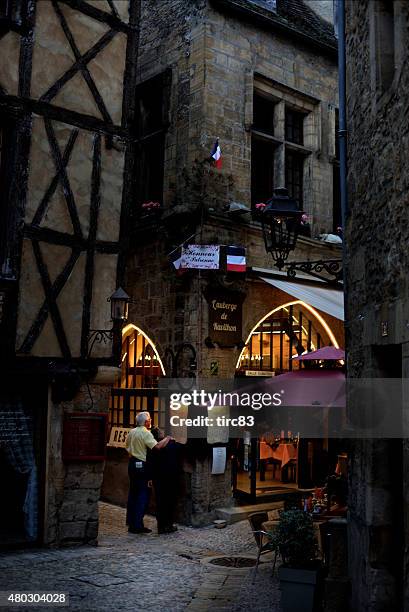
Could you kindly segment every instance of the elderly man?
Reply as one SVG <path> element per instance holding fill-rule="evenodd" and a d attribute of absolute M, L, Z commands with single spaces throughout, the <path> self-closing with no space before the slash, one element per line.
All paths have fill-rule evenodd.
<path fill-rule="evenodd" d="M 151 533 L 150 529 L 144 527 L 143 520 L 149 497 L 150 477 L 147 470 L 146 462 L 147 450 L 152 449 L 158 450 L 165 447 L 171 438 L 168 436 L 157 442 L 150 431 L 151 423 L 151 418 L 149 412 L 140 412 L 136 419 L 136 427 L 129 432 L 126 443 L 126 448 L 130 456 L 128 468 L 128 472 L 130 484 L 127 509 L 127 515 L 128 531 L 131 533 Z"/>

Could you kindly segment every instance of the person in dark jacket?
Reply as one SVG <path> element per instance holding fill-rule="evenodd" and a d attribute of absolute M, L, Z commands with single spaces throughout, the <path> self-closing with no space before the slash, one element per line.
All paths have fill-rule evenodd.
<path fill-rule="evenodd" d="M 158 533 L 162 534 L 177 531 L 177 527 L 173 524 L 177 499 L 177 495 L 179 468 L 179 449 L 180 445 L 171 439 L 166 446 L 156 453 L 150 453 L 149 463 L 150 465 L 150 473 L 153 483 L 156 501 L 156 513 Z M 155 439 L 159 442 L 165 437 L 159 428 L 154 428 L 151 430 Z"/>

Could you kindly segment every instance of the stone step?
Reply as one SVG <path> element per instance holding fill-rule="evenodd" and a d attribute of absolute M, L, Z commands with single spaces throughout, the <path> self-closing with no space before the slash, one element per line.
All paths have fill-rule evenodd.
<path fill-rule="evenodd" d="M 299 497 L 306 493 L 310 493 L 314 490 L 312 489 L 305 490 L 285 489 L 281 491 L 281 499 L 271 500 L 267 502 L 248 505 L 237 506 L 215 509 L 218 520 L 219 519 L 227 520 L 227 524 L 231 524 L 237 522 L 247 519 L 248 515 L 257 512 L 268 511 L 276 509 L 280 509 L 284 507 L 284 499 L 290 497 L 295 494 L 298 498 Z"/>
<path fill-rule="evenodd" d="M 216 509 L 217 518 L 225 520 L 230 524 L 244 520 L 251 514 L 255 512 L 268 511 L 275 509 L 279 509 L 284 506 L 284 502 L 277 501 L 275 502 L 269 502 L 258 504 L 249 505 Z"/>

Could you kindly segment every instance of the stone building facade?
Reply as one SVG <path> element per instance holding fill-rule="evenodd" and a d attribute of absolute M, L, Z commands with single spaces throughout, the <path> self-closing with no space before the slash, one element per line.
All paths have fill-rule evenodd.
<path fill-rule="evenodd" d="M 287 186 L 296 196 L 302 188 L 302 208 L 309 215 L 313 238 L 300 237 L 292 260 L 336 259 L 340 257 L 340 247 L 317 239 L 318 235 L 335 231 L 340 222 L 338 211 L 336 126 L 338 98 L 336 42 L 332 24 L 319 17 L 316 4 L 282 0 L 276 2 L 241 0 L 237 2 L 195 0 L 187 4 L 178 0 L 170 0 L 158 3 L 141 2 L 142 12 L 137 80 L 141 83 L 141 107 L 147 113 L 143 99 L 149 90 L 159 98 L 157 83 L 161 82 L 162 111 L 146 130 L 146 135 L 163 130 L 162 140 L 156 140 L 156 151 L 142 150 L 140 164 L 159 165 L 150 178 L 137 179 L 135 218 L 127 267 L 126 287 L 132 298 L 129 321 L 146 332 L 163 358 L 170 347 L 174 353 L 183 342 L 192 345 L 196 351 L 195 374 L 209 378 L 215 363 L 219 378 L 234 378 L 242 346 L 223 348 L 209 342 L 209 307 L 204 295 L 210 286 L 227 296 L 235 289 L 244 295 L 242 329 L 243 343 L 260 318 L 277 306 L 290 301 L 293 296 L 267 285 L 251 270 L 272 268 L 272 257 L 266 254 L 259 224 L 248 215 L 230 214 L 227 210 L 233 201 L 253 210 L 255 203 L 272 195 L 273 187 Z M 196 271 L 177 276 L 168 255 L 191 236 L 190 243 L 240 245 L 246 248 L 248 278 Z M 186 520 L 198 524 L 215 518 L 215 508 L 232 503 L 230 470 L 223 476 L 211 476 L 211 450 L 210 446 L 204 459 L 194 461 L 187 466 Z M 216 137 L 221 147 L 224 165 L 219 171 L 209 163 L 209 155 Z M 142 203 L 158 199 L 162 208 L 157 215 L 145 215 Z M 302 126 L 300 140 L 288 133 L 290 112 Z M 339 344 L 343 344 L 342 324 L 330 318 Z M 320 3 L 324 9 L 327 20 L 333 3 Z M 298 179 L 294 180 L 291 162 L 298 168 Z"/>
<path fill-rule="evenodd" d="M 104 469 L 103 461 L 63 461 L 64 419 L 108 412 L 117 357 L 109 335 L 90 349 L 93 330 L 111 330 L 107 298 L 121 284 L 132 298 L 128 322 L 146 336 L 157 351 L 148 357 L 162 360 L 164 376 L 172 373 L 172 356 L 183 343 L 190 351 L 178 374 L 188 371 L 206 377 L 217 367 L 217 376 L 233 378 L 245 341 L 262 316 L 294 300 L 294 293 L 273 287 L 259 277 L 271 273 L 271 259 L 264 251 L 259 223 L 250 216 L 227 212 L 234 202 L 249 209 L 271 196 L 274 187 L 287 186 L 309 218 L 313 237 L 300 237 L 293 260 L 338 259 L 341 247 L 316 238 L 333 232 L 338 224 L 336 131 L 337 87 L 336 46 L 328 11 L 318 14 L 332 3 L 295 0 L 180 0 L 21 1 L 7 4 L 0 16 L 0 53 L 9 59 L 0 65 L 1 150 L 1 232 L 2 366 L 8 385 L 4 392 L 0 417 L 28 422 L 24 462 L 17 465 L 7 450 L 17 440 L 2 439 L 0 471 L 6 483 L 19 482 L 4 513 L 3 523 L 16 516 L 14 541 L 36 540 L 48 545 L 95 541 L 98 527 L 97 509 Z M 229 461 L 224 475 L 211 475 L 211 445 L 198 443 L 187 449 L 184 465 L 183 520 L 200 525 L 215 517 L 215 508 L 233 503 Z M 247 254 L 247 276 L 189 272 L 179 277 L 169 261 L 171 252 L 190 237 L 200 244 L 243 245 Z M 243 298 L 242 340 L 224 348 L 209 340 L 209 308 L 205 295 L 210 288 L 227 297 L 235 292 Z M 343 331 L 339 319 L 320 311 L 332 336 L 316 323 L 323 340 L 343 345 Z M 126 455 L 122 449 L 112 449 L 118 456 L 118 470 L 110 475 L 126 489 Z M 222 148 L 223 168 L 217 171 L 209 162 L 210 149 L 217 137 Z M 157 209 L 142 206 L 151 201 L 160 203 Z"/>
<path fill-rule="evenodd" d="M 116 364 L 110 335 L 91 349 L 92 330 L 109 330 L 112 326 L 107 299 L 121 283 L 122 256 L 120 244 L 125 241 L 126 207 L 129 197 L 134 151 L 131 143 L 137 40 L 138 6 L 137 2 L 41 2 L 26 0 L 2 3 L 0 10 L 1 211 L 0 284 L 1 305 L 1 351 L 2 387 L 0 402 L 1 439 L 0 466 L 2 489 L 9 492 L 2 503 L 1 540 L 11 545 L 31 541 L 54 545 L 97 541 L 98 508 L 104 461 L 71 460 L 63 462 L 63 421 L 69 415 L 107 413 Z"/>
<path fill-rule="evenodd" d="M 347 222 L 347 308 L 346 327 L 349 376 L 353 378 L 406 378 L 408 374 L 408 318 L 407 201 L 409 178 L 406 150 L 409 136 L 407 123 L 409 78 L 409 7 L 407 2 L 369 2 L 346 2 L 348 157 L 349 218 Z M 351 610 L 408 610 L 409 606 L 407 577 L 408 559 L 408 489 L 407 474 L 408 454 L 407 441 L 398 438 L 354 441 L 352 447 L 349 539 L 350 573 L 352 584 Z M 388 408 L 392 418 L 395 405 Z M 406 422 L 405 406 L 401 418 Z"/>

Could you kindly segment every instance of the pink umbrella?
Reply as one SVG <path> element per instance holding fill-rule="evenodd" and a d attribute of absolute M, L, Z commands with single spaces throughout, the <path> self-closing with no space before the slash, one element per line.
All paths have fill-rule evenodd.
<path fill-rule="evenodd" d="M 314 351 L 293 357 L 294 361 L 320 360 L 345 360 L 345 351 L 340 348 L 336 348 L 332 346 L 326 346 Z"/>

